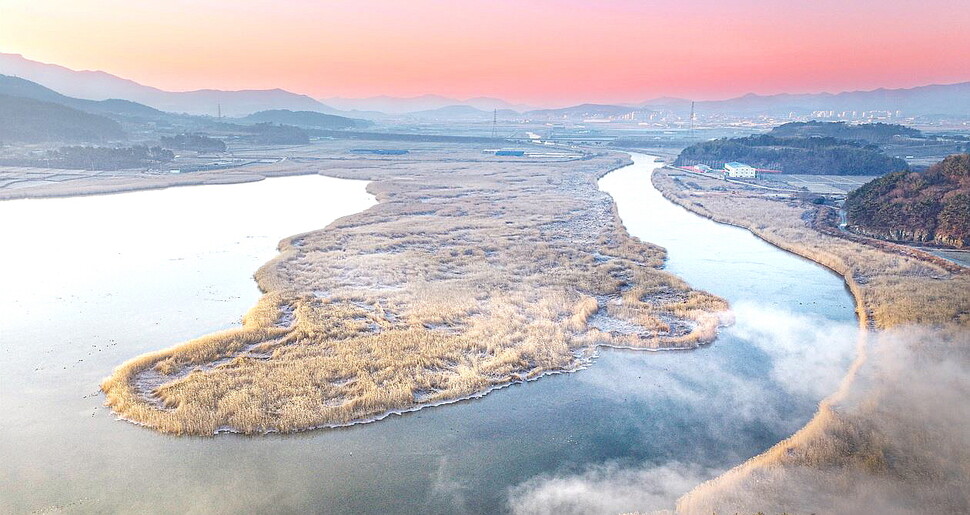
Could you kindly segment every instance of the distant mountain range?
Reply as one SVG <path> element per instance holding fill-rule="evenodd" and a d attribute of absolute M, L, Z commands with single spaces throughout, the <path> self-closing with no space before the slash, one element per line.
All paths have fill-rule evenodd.
<path fill-rule="evenodd" d="M 16 76 L 32 81 L 71 97 L 94 101 L 123 99 L 166 112 L 214 116 L 221 112 L 224 116 L 242 117 L 261 111 L 283 110 L 316 112 L 347 117 L 375 120 L 405 116 L 412 118 L 438 120 L 485 120 L 496 110 L 506 119 L 514 116 L 528 119 L 569 120 L 577 121 L 592 118 L 616 118 L 636 111 L 677 112 L 686 117 L 690 109 L 690 100 L 664 97 L 633 105 L 607 104 L 585 104 L 555 109 L 534 109 L 528 106 L 512 104 L 500 99 L 481 97 L 462 100 L 435 95 L 404 98 L 381 96 L 360 99 L 332 98 L 319 100 L 280 89 L 231 91 L 209 90 L 170 92 L 147 86 L 100 71 L 76 71 L 61 66 L 33 61 L 16 54 L 0 54 L 0 74 Z M 804 117 L 818 111 L 899 111 L 902 116 L 937 116 L 970 117 L 970 82 L 925 86 L 903 89 L 882 89 L 839 93 L 758 95 L 752 94 L 727 100 L 695 102 L 695 112 L 702 118 L 709 115 L 786 117 L 791 114 Z"/>
<path fill-rule="evenodd" d="M 500 99 L 485 97 L 477 97 L 464 100 L 429 94 L 415 97 L 402 97 L 380 96 L 367 98 L 353 99 L 336 97 L 320 99 L 323 103 L 333 108 L 351 112 L 356 111 L 375 111 L 386 114 L 398 115 L 432 111 L 455 106 L 467 106 L 477 110 L 491 113 L 495 110 L 510 110 L 518 112 L 533 110 L 530 106 L 518 104 L 512 104 Z"/>
<path fill-rule="evenodd" d="M 161 128 L 163 133 L 182 134 L 200 130 L 228 131 L 255 134 L 255 141 L 270 140 L 275 144 L 303 142 L 309 136 L 301 129 L 340 130 L 365 128 L 374 124 L 369 121 L 309 111 L 273 110 L 260 111 L 244 117 L 220 119 L 164 112 L 138 103 L 119 99 L 97 100 L 80 99 L 63 95 L 39 84 L 17 77 L 0 75 L 0 141 L 30 142 L 103 142 L 125 139 L 127 130 L 142 134 L 154 133 Z M 190 134 L 198 140 L 199 135 Z"/>
<path fill-rule="evenodd" d="M 442 107 L 428 110 L 412 112 L 400 115 L 406 118 L 410 118 L 426 120 L 455 121 L 490 121 L 496 115 L 502 119 L 515 118 L 520 117 L 520 113 L 510 109 L 483 110 L 478 108 L 466 105 L 450 105 Z"/>
<path fill-rule="evenodd" d="M 36 62 L 15 54 L 0 53 L 0 74 L 20 77 L 37 83 L 72 97 L 90 100 L 124 99 L 147 105 L 159 110 L 177 113 L 216 116 L 220 111 L 225 116 L 245 116 L 258 111 L 273 109 L 282 109 L 325 112 L 333 110 L 308 96 L 292 93 L 281 89 L 230 91 L 211 90 L 207 89 L 185 92 L 171 92 L 144 85 L 100 71 L 76 71 L 58 65 Z"/>
<path fill-rule="evenodd" d="M 757 95 L 753 94 L 721 101 L 699 101 L 695 103 L 695 111 L 698 115 L 713 114 L 744 116 L 764 115 L 785 116 L 792 113 L 803 117 L 817 111 L 899 111 L 904 116 L 970 116 L 970 82 L 943 85 L 931 85 L 900 89 L 881 89 L 838 93 Z M 690 100 L 665 97 L 645 102 L 638 107 L 653 109 L 687 111 L 690 107 Z"/>
<path fill-rule="evenodd" d="M 899 111 L 900 116 L 935 116 L 970 117 L 970 81 L 956 84 L 923 86 L 903 89 L 882 89 L 839 93 L 758 95 L 750 94 L 728 100 L 695 102 L 695 111 L 699 117 L 718 115 L 744 117 L 763 116 L 786 117 L 790 115 L 805 117 L 820 111 L 848 112 L 877 111 Z M 579 120 L 616 118 L 639 111 L 680 113 L 686 118 L 690 111 L 691 101 L 687 99 L 663 97 L 637 104 L 583 104 L 559 108 L 533 109 L 495 99 L 471 99 L 464 102 L 448 98 L 428 95 L 406 99 L 379 97 L 360 100 L 361 104 L 345 103 L 343 107 L 367 107 L 386 112 L 428 119 L 487 119 L 497 109 L 500 118 L 516 117 L 537 120 Z M 325 99 L 332 104 L 334 99 Z M 475 106 L 474 100 L 481 100 Z"/>
<path fill-rule="evenodd" d="M 0 75 L 0 94 L 12 97 L 26 98 L 44 102 L 58 104 L 89 113 L 103 115 L 112 115 L 124 117 L 153 118 L 164 117 L 168 114 L 158 110 L 132 101 L 119 99 L 97 100 L 81 99 L 67 96 L 33 82 L 17 77 Z"/>

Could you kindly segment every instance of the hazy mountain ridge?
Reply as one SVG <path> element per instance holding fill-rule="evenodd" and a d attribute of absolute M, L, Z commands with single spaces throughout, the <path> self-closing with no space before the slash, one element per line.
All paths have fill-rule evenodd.
<path fill-rule="evenodd" d="M 866 91 L 853 91 L 838 93 L 757 95 L 751 94 L 720 101 L 695 101 L 695 110 L 698 114 L 773 115 L 786 115 L 793 112 L 799 115 L 806 115 L 816 111 L 900 111 L 903 116 L 932 115 L 951 115 L 970 116 L 970 81 L 960 83 L 919 86 L 911 88 L 888 89 L 884 88 Z M 647 108 L 663 108 L 690 109 L 690 100 L 673 98 L 662 98 L 645 102 L 640 106 Z"/>
<path fill-rule="evenodd" d="M 334 108 L 349 112 L 360 111 L 377 111 L 381 113 L 394 115 L 409 114 L 436 110 L 459 105 L 473 108 L 482 111 L 491 112 L 495 110 L 508 110 L 519 112 L 531 110 L 530 106 L 519 104 L 513 104 L 500 99 L 488 97 L 477 97 L 462 100 L 438 95 L 430 94 L 412 97 L 396 97 L 384 95 L 365 98 L 346 98 L 336 97 L 319 99 L 320 101 Z"/>
<path fill-rule="evenodd" d="M 521 114 L 511 109 L 499 109 L 492 111 L 483 110 L 467 105 L 451 105 L 434 109 L 414 112 L 400 115 L 409 118 L 450 121 L 491 121 L 495 115 L 503 119 L 518 117 Z"/>
<path fill-rule="evenodd" d="M 167 128 L 163 132 L 189 132 L 203 130 L 226 131 L 253 134 L 254 141 L 270 144 L 295 144 L 308 142 L 307 133 L 298 127 L 268 120 L 249 120 L 253 125 L 231 123 L 239 120 L 217 120 L 212 118 L 163 112 L 131 101 L 114 99 L 98 101 L 73 98 L 22 78 L 0 75 L 0 95 L 4 96 L 5 102 L 0 108 L 0 134 L 5 134 L 8 141 L 29 142 L 88 142 L 103 143 L 126 138 L 124 130 L 154 133 L 160 125 Z M 284 111 L 293 117 L 322 117 L 341 126 L 368 122 L 317 113 Z M 267 116 L 274 117 L 271 111 Z"/>
<path fill-rule="evenodd" d="M 122 98 L 147 105 L 159 110 L 175 113 L 216 116 L 220 113 L 226 116 L 245 116 L 258 111 L 273 109 L 283 109 L 313 111 L 336 111 L 307 96 L 289 92 L 281 89 L 226 91 L 207 89 L 183 92 L 169 92 L 99 71 L 76 71 L 62 66 L 33 61 L 16 54 L 0 54 L 0 73 L 12 75 L 35 82 L 69 96 L 90 100 L 104 100 L 110 98 Z"/>
<path fill-rule="evenodd" d="M 295 111 L 279 109 L 260 111 L 237 120 L 244 123 L 263 123 L 267 122 L 279 124 L 283 124 L 306 128 L 337 129 L 364 128 L 373 125 L 370 121 L 310 111 Z"/>
<path fill-rule="evenodd" d="M 58 65 L 36 62 L 15 54 L 0 53 L 0 73 L 18 76 L 79 99 L 94 100 L 121 98 L 167 112 L 199 115 L 240 117 L 267 110 L 309 111 L 341 116 L 374 120 L 405 115 L 445 119 L 456 114 L 461 118 L 478 115 L 472 109 L 488 113 L 498 110 L 504 117 L 521 116 L 529 118 L 563 119 L 614 118 L 638 111 L 667 111 L 690 112 L 691 100 L 672 97 L 660 97 L 637 105 L 588 103 L 551 109 L 538 109 L 489 97 L 476 97 L 463 100 L 437 95 L 407 97 L 379 96 L 356 99 L 335 97 L 318 100 L 281 89 L 225 91 L 209 89 L 181 92 L 169 92 L 99 71 L 76 71 Z M 902 116 L 970 116 L 970 82 L 952 84 L 931 85 L 908 88 L 809 94 L 746 95 L 726 100 L 694 102 L 698 117 L 708 115 L 751 116 L 807 116 L 818 111 L 850 112 L 855 111 L 899 111 Z M 468 107 L 462 112 L 449 113 L 456 106 Z"/>
<path fill-rule="evenodd" d="M 48 102 L 30 98 L 0 94 L 0 141 L 33 143 L 56 140 L 67 142 L 101 142 L 124 139 L 125 135 L 121 127 L 117 122 L 106 117 L 52 102 Z"/>

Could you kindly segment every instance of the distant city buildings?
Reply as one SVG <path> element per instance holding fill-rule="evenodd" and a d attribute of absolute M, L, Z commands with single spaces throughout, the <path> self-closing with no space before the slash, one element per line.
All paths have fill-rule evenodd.
<path fill-rule="evenodd" d="M 860 120 L 859 121 L 896 120 L 903 118 L 903 113 L 899 110 L 879 110 L 857 111 L 817 110 L 812 112 L 809 118 L 814 119 Z"/>

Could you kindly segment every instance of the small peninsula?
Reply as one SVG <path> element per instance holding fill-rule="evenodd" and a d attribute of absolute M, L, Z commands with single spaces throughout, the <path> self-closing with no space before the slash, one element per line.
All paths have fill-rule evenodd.
<path fill-rule="evenodd" d="M 120 417 L 168 433 L 189 434 L 289 432 L 377 420 L 391 414 L 482 395 L 491 390 L 551 373 L 575 370 L 590 362 L 598 345 L 650 350 L 693 348 L 714 339 L 728 304 L 662 270 L 665 250 L 630 237 L 617 218 L 611 198 L 597 188 L 597 178 L 630 161 L 623 153 L 581 152 L 569 158 L 529 162 L 482 158 L 479 150 L 454 150 L 436 155 L 324 160 L 292 165 L 310 173 L 369 180 L 379 205 L 335 222 L 325 229 L 284 239 L 279 256 L 255 274 L 264 296 L 245 318 L 243 326 L 137 357 L 121 365 L 101 384 L 108 404 Z"/>

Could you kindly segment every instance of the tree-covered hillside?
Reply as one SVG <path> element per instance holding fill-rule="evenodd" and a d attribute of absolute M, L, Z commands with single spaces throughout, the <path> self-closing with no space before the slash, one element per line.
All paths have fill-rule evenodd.
<path fill-rule="evenodd" d="M 170 150 L 159 147 L 150 147 L 139 145 L 130 147 L 69 146 L 47 151 L 43 157 L 16 158 L 6 158 L 0 159 L 0 165 L 87 170 L 158 169 L 174 159 L 174 153 Z"/>
<path fill-rule="evenodd" d="M 829 122 L 809 121 L 807 122 L 792 122 L 783 124 L 772 129 L 768 134 L 777 137 L 831 137 L 846 140 L 852 140 L 878 144 L 889 142 L 898 137 L 909 138 L 919 138 L 923 136 L 919 130 L 901 125 L 882 123 L 850 124 L 843 122 Z"/>
<path fill-rule="evenodd" d="M 741 138 L 726 138 L 698 143 L 684 149 L 675 161 L 677 165 L 705 164 L 717 168 L 722 167 L 724 163 L 734 161 L 744 162 L 757 168 L 774 169 L 793 174 L 845 175 L 878 175 L 908 169 L 907 163 L 903 160 L 886 155 L 875 146 L 829 137 L 802 137 L 784 138 L 768 135 L 760 135 Z"/>
<path fill-rule="evenodd" d="M 120 125 L 115 121 L 102 116 L 88 113 L 62 105 L 20 97 L 0 95 L 0 141 L 11 142 L 33 143 L 54 141 L 71 142 L 102 142 L 125 139 L 125 135 Z"/>
<path fill-rule="evenodd" d="M 253 135 L 252 139 L 255 144 L 263 145 L 304 144 L 309 143 L 309 137 L 306 131 L 298 127 L 286 125 L 275 125 L 272 123 L 266 122 L 244 128 Z"/>
<path fill-rule="evenodd" d="M 931 167 L 925 173 L 901 172 L 890 174 L 872 181 L 849 194 L 845 204 L 850 229 L 872 236 L 899 241 L 930 242 L 960 248 L 970 246 L 970 154 L 956 154 Z"/>
<path fill-rule="evenodd" d="M 161 143 L 163 147 L 171 149 L 182 150 L 190 150 L 202 152 L 225 152 L 227 147 L 224 141 L 201 134 L 193 133 L 188 133 L 169 137 L 165 136 L 161 137 Z"/>
<path fill-rule="evenodd" d="M 370 121 L 308 111 L 293 111 L 280 109 L 256 112 L 242 119 L 247 122 L 281 124 L 307 128 L 332 129 L 340 129 L 361 128 L 373 125 Z"/>

